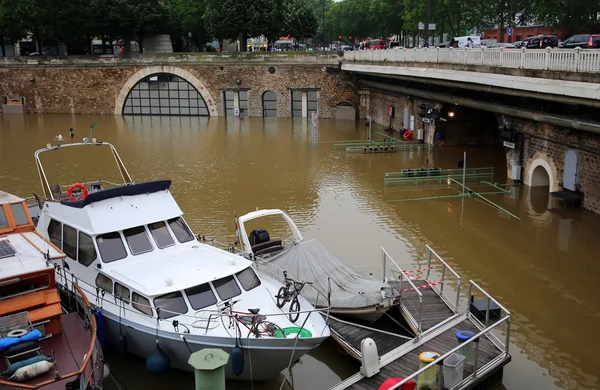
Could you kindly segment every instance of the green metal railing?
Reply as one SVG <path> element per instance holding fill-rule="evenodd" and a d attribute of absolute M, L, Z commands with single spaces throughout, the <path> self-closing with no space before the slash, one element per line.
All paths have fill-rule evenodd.
<path fill-rule="evenodd" d="M 442 183 L 446 183 L 451 179 L 457 179 L 462 180 L 463 174 L 463 169 L 447 169 L 443 170 L 438 168 L 430 168 L 428 169 L 422 169 L 414 170 L 406 169 L 399 172 L 391 172 L 385 173 L 384 181 L 384 185 L 405 184 L 411 184 L 415 186 L 419 184 L 438 184 L 440 187 Z M 494 174 L 494 167 L 486 167 L 484 168 L 469 168 L 465 170 L 465 178 L 469 180 L 493 180 Z"/>

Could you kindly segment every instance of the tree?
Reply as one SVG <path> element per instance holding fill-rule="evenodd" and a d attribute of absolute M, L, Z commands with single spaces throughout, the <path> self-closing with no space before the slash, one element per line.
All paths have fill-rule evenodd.
<path fill-rule="evenodd" d="M 143 45 L 144 39 L 148 34 L 169 32 L 172 26 L 170 8 L 170 4 L 162 0 L 120 0 L 119 8 L 121 9 L 120 30 L 119 35 L 125 39 L 126 45 L 134 38 L 138 43 L 139 53 L 143 52 Z"/>
<path fill-rule="evenodd" d="M 404 1 L 396 0 L 371 0 L 369 10 L 370 8 L 370 14 L 374 20 L 380 21 L 373 25 L 375 34 L 379 36 L 386 36 L 392 33 L 400 33 L 404 28 L 403 11 L 404 13 Z"/>
<path fill-rule="evenodd" d="M 13 1 L 9 0 L 0 0 L 0 43 L 2 56 L 6 56 L 4 44 L 7 43 L 13 43 L 26 36 L 27 31 L 24 23 L 17 11 L 19 7 L 15 5 Z"/>
<path fill-rule="evenodd" d="M 285 0 L 283 9 L 284 11 L 284 33 L 287 34 L 297 40 L 312 37 L 318 29 L 318 22 L 310 3 L 306 0 Z"/>
<path fill-rule="evenodd" d="M 178 35 L 183 35 L 187 37 L 190 32 L 191 34 L 191 41 L 197 46 L 198 50 L 202 49 L 208 37 L 204 20 L 203 18 L 206 10 L 206 1 L 202 0 L 174 0 L 173 6 L 174 20 L 178 20 L 178 25 L 173 28 L 178 32 Z"/>
<path fill-rule="evenodd" d="M 533 10 L 536 20 L 555 27 L 563 27 L 567 36 L 579 33 L 589 33 L 593 25 L 599 23 L 600 7 L 600 2 L 596 0 L 546 0 L 542 1 L 538 0 L 533 0 Z"/>

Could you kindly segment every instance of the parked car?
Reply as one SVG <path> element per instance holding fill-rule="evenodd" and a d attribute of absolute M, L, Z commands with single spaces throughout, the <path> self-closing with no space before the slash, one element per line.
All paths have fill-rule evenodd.
<path fill-rule="evenodd" d="M 574 48 L 578 47 L 583 48 L 600 48 L 600 34 L 579 34 L 570 37 L 561 43 L 560 48 Z"/>
<path fill-rule="evenodd" d="M 558 36 L 554 35 L 540 35 L 536 36 L 530 37 L 524 40 L 521 46 L 529 49 L 541 49 L 549 47 L 553 48 L 558 46 L 559 40 Z"/>
<path fill-rule="evenodd" d="M 520 48 L 523 43 L 523 41 L 517 41 L 512 44 L 517 48 Z"/>

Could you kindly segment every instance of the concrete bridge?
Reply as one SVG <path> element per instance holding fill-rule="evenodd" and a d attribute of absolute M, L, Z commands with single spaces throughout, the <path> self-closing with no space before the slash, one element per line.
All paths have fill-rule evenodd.
<path fill-rule="evenodd" d="M 548 186 L 550 192 L 565 191 L 565 195 L 584 194 L 584 207 L 600 212 L 599 158 L 600 154 L 600 115 L 597 109 L 600 105 L 600 50 L 575 50 L 431 49 L 402 49 L 398 50 L 361 51 L 345 53 L 341 68 L 355 76 L 360 89 L 362 116 L 372 115 L 374 121 L 401 131 L 413 127 L 426 143 L 455 144 L 467 143 L 476 144 L 504 143 L 507 157 L 507 177 L 532 186 Z"/>
<path fill-rule="evenodd" d="M 371 116 L 375 122 L 399 131 L 414 129 L 428 144 L 505 144 L 508 178 L 533 186 L 548 186 L 551 192 L 565 190 L 584 194 L 584 207 L 600 213 L 600 113 L 600 50 L 531 50 L 431 49 L 345 52 L 343 57 L 286 53 L 145 55 L 126 58 L 111 56 L 72 58 L 24 58 L 0 62 L 0 97 L 25 98 L 28 112 L 39 113 L 173 115 L 309 117 L 312 110 L 325 118 L 350 118 Z"/>

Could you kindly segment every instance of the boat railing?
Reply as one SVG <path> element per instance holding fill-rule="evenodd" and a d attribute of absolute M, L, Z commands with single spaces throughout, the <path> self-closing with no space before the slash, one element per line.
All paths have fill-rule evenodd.
<path fill-rule="evenodd" d="M 407 309 L 405 312 L 409 321 L 413 323 L 419 334 L 420 334 L 422 330 L 421 323 L 423 296 L 422 294 L 405 271 L 396 263 L 383 247 L 381 247 L 383 274 L 383 280 L 386 280 L 387 266 L 388 259 L 395 267 L 395 273 L 398 279 L 398 285 L 397 289 L 400 295 L 400 304 L 403 305 L 403 300 L 414 299 L 412 292 L 416 293 L 418 304 L 418 313 L 416 319 Z M 411 291 L 410 295 L 405 294 L 403 298 L 402 294 L 406 290 Z"/>
<path fill-rule="evenodd" d="M 127 306 L 134 303 L 129 300 L 115 295 L 98 287 L 81 280 L 68 271 L 63 269 L 59 271 L 61 279 L 67 278 L 69 281 L 69 288 L 73 293 L 73 288 L 86 293 L 91 296 L 96 296 L 96 305 L 103 307 L 103 304 L 112 305 L 125 317 L 126 313 L 130 313 L 144 316 L 155 320 L 159 323 L 162 321 L 175 327 L 182 326 L 187 329 L 187 333 L 191 333 L 190 329 L 204 329 L 206 334 L 210 329 L 211 323 L 222 317 L 235 317 L 236 314 L 223 313 L 223 311 L 218 309 L 203 309 L 195 311 L 193 315 L 176 312 L 161 308 L 160 312 L 168 313 L 180 318 L 176 321 L 165 318 L 160 318 L 160 315 L 156 314 L 157 309 L 150 305 L 147 305 L 139 302 L 135 302 L 135 306 L 142 309 L 147 309 L 153 314 L 147 314 L 140 310 Z M 310 310 L 302 310 L 295 312 L 299 314 L 317 312 L 325 313 L 328 319 L 329 313 L 329 306 L 318 309 L 314 308 Z M 289 312 L 280 311 L 282 312 L 266 314 L 261 312 L 261 316 L 271 317 L 282 316 L 290 316 Z M 244 315 L 254 316 L 250 312 Z M 83 297 L 87 300 L 84 293 Z M 206 325 L 202 324 L 206 321 Z"/>
<path fill-rule="evenodd" d="M 98 364 L 102 364 L 102 358 L 99 347 L 94 351 L 97 344 L 96 331 L 97 326 L 95 317 L 91 311 L 91 305 L 83 291 L 79 286 L 74 284 L 73 287 L 75 311 L 82 317 L 82 326 L 89 327 L 91 338 L 90 344 L 85 354 L 82 362 L 79 366 L 78 370 L 60 375 L 61 382 L 66 379 L 78 377 L 78 388 L 84 389 L 87 388 L 94 388 L 100 384 L 95 380 L 101 380 L 101 377 L 93 377 L 93 373 Z M 41 388 L 55 382 L 55 378 L 32 385 L 20 382 L 14 382 L 7 380 L 0 380 L 0 385 L 10 386 L 11 388 L 32 389 Z M 73 335 L 66 335 L 62 337 L 76 337 Z"/>
<path fill-rule="evenodd" d="M 475 383 L 477 378 L 488 374 L 494 366 L 501 363 L 505 359 L 509 352 L 510 318 L 510 313 L 499 321 L 485 328 L 468 340 L 462 343 L 444 354 L 431 363 L 414 372 L 389 388 L 389 390 L 400 389 L 406 383 L 411 380 L 415 381 L 420 374 L 437 365 L 439 371 L 442 367 L 444 360 L 453 354 L 460 351 L 470 343 L 475 343 L 474 354 L 473 373 L 464 378 L 461 383 L 453 388 L 462 388 L 469 384 Z M 478 357 L 480 350 L 479 342 L 480 338 L 488 336 L 491 340 L 495 336 L 493 332 L 502 326 L 504 324 L 507 330 L 505 333 L 505 341 L 499 349 L 498 354 L 487 363 L 480 367 L 478 365 Z M 438 388 L 443 388 L 442 375 L 438 375 Z"/>
<path fill-rule="evenodd" d="M 426 245 L 426 259 L 427 257 L 426 274 L 425 279 L 429 285 L 442 299 L 454 313 L 458 313 L 460 304 L 461 278 L 455 270 L 450 266 L 428 245 Z M 455 290 L 455 294 L 448 294 L 448 292 L 450 285 L 446 289 L 444 286 L 451 283 L 456 285 Z M 441 279 L 432 279 L 433 275 L 438 277 Z"/>
<path fill-rule="evenodd" d="M 474 281 L 470 280 L 468 292 L 469 308 L 466 315 L 481 329 L 485 329 L 492 323 L 503 320 L 511 315 L 509 311 Z M 490 339 L 500 350 L 508 350 L 508 341 L 510 330 L 510 323 L 507 323 L 507 327 L 501 331 L 506 337 L 504 341 L 499 336 L 494 333 L 490 333 Z"/>

